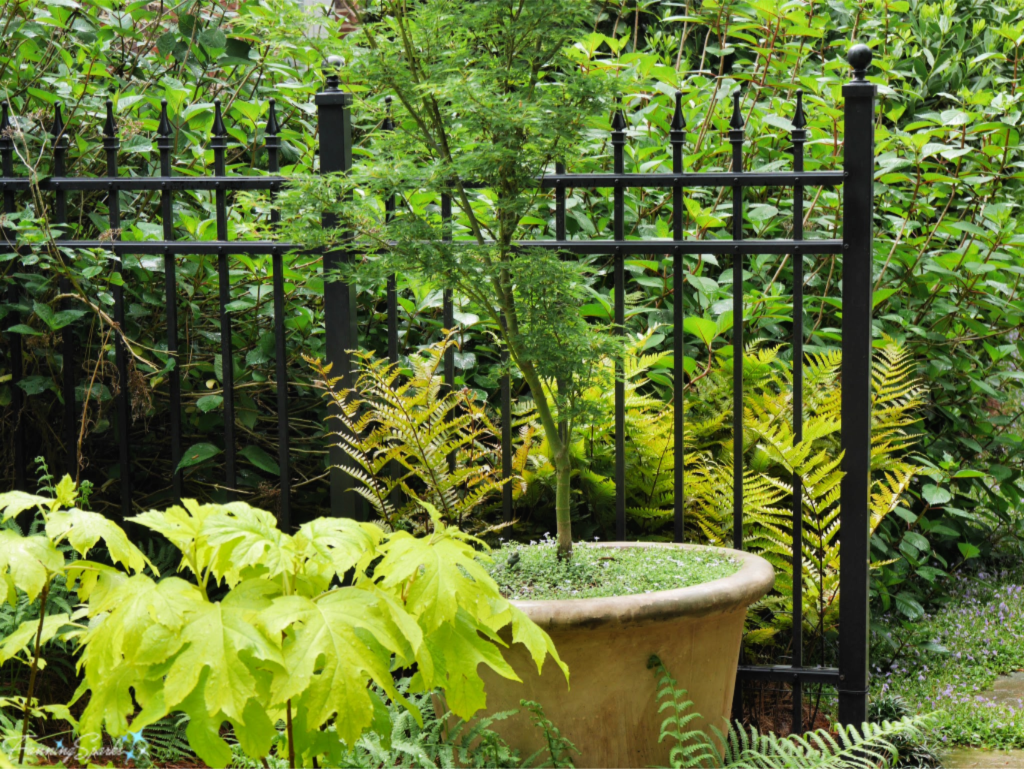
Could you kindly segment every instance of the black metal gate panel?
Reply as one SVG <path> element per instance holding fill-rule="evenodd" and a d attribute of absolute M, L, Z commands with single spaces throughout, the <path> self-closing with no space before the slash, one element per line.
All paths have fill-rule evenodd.
<path fill-rule="evenodd" d="M 745 257 L 766 254 L 792 255 L 794 268 L 793 347 L 793 429 L 797 442 L 802 438 L 803 325 L 804 256 L 843 254 L 841 493 L 842 549 L 839 659 L 837 668 L 805 667 L 802 634 L 802 579 L 794 579 L 792 665 L 738 667 L 739 679 L 784 682 L 794 687 L 794 730 L 801 730 L 800 693 L 804 685 L 828 684 L 838 688 L 840 722 L 857 725 L 866 720 L 868 681 L 872 258 L 875 86 L 865 78 L 872 52 L 861 44 L 848 51 L 853 77 L 843 86 L 845 126 L 844 171 L 804 171 L 805 120 L 799 94 L 793 132 L 793 170 L 786 172 L 743 171 L 744 123 L 736 95 L 728 139 L 732 146 L 732 172 L 684 172 L 685 127 L 678 93 L 670 134 L 672 173 L 625 173 L 626 124 L 621 111 L 614 116 L 611 133 L 613 172 L 568 174 L 562 166 L 537 181 L 541 188 L 555 191 L 555 239 L 528 241 L 527 245 L 571 254 L 613 256 L 614 322 L 621 332 L 625 318 L 625 257 L 653 252 L 671 255 L 675 275 L 682 276 L 685 254 L 730 255 L 733 274 L 733 340 L 733 435 L 743 435 L 743 273 Z M 66 176 L 68 138 L 59 103 L 53 122 L 53 176 L 36 182 L 15 175 L 10 116 L 5 102 L 0 127 L 0 186 L 4 213 L 15 212 L 18 194 L 35 189 L 53 194 L 55 225 L 66 223 L 68 192 L 106 190 L 111 240 L 56 239 L 61 249 L 105 249 L 115 254 L 154 255 L 164 258 L 168 353 L 178 355 L 179 328 L 176 291 L 176 256 L 205 254 L 217 256 L 222 361 L 232 360 L 229 272 L 232 254 L 271 254 L 278 382 L 286 382 L 282 256 L 295 247 L 285 242 L 228 240 L 227 194 L 237 190 L 278 191 L 289 179 L 278 175 L 281 140 L 273 99 L 265 131 L 269 176 L 228 176 L 224 167 L 228 136 L 217 101 L 210 145 L 214 158 L 212 175 L 183 177 L 171 175 L 172 132 L 164 102 L 156 143 L 160 156 L 160 177 L 118 176 L 119 141 L 110 101 L 103 133 L 107 163 L 104 177 L 82 178 Z M 328 74 L 324 89 L 316 95 L 321 173 L 345 172 L 352 167 L 351 95 L 340 91 L 337 74 Z M 345 386 L 353 384 L 348 351 L 358 347 L 355 288 L 337 280 L 324 286 L 326 355 Z M 744 190 L 756 185 L 792 188 L 794 214 L 792 240 L 746 239 L 743 224 Z M 686 240 L 683 191 L 694 186 L 731 189 L 732 237 L 727 240 Z M 628 188 L 671 189 L 673 195 L 672 240 L 626 240 L 624 202 Z M 613 238 L 609 240 L 568 240 L 565 225 L 566 189 L 613 188 Z M 119 191 L 159 190 L 164 240 L 120 243 Z M 175 191 L 213 191 L 215 200 L 217 240 L 175 241 L 172 208 Z M 843 187 L 843 239 L 805 239 L 803 233 L 804 190 L 823 186 Z M 65 470 L 77 476 L 76 351 L 71 334 L 64 334 L 62 353 L 63 436 L 67 447 Z M 626 535 L 625 437 L 625 385 L 618 377 L 614 393 L 616 528 L 619 539 Z M 130 393 L 123 386 L 116 395 L 122 517 L 131 514 Z M 331 513 L 363 518 L 362 500 L 352 489 L 341 448 L 331 447 Z M 291 527 L 287 387 L 277 387 L 281 527 Z M 225 487 L 236 487 L 236 448 L 232 366 L 223 365 Z M 181 380 L 177 367 L 169 373 L 170 421 L 169 457 L 176 469 L 182 457 Z M 12 399 L 16 487 L 26 489 L 24 394 L 14 385 Z M 734 439 L 733 547 L 743 549 L 743 441 Z M 507 374 L 501 383 L 503 477 L 512 476 L 511 392 Z M 674 291 L 674 381 L 683 383 L 683 290 Z M 793 477 L 793 570 L 802 575 L 802 501 L 799 477 Z M 399 324 L 395 277 L 387 285 L 388 355 L 398 360 Z M 682 542 L 684 526 L 684 462 L 675 464 L 674 540 Z M 13 385 L 23 378 L 21 336 L 8 333 L 6 346 Z M 674 388 L 675 456 L 683 457 L 683 387 Z M 349 250 L 329 250 L 322 255 L 325 273 L 354 255 L 355 241 Z M 116 338 L 115 362 L 121 382 L 127 381 L 127 340 Z M 113 319 L 123 329 L 126 310 L 122 285 L 115 285 Z M 454 298 L 444 292 L 444 326 L 454 326 Z M 505 519 L 512 520 L 512 489 L 505 483 L 502 504 Z M 449 348 L 443 369 L 446 382 L 454 383 L 454 351 Z M 442 220 L 452 222 L 452 196 L 441 194 Z M 173 496 L 183 496 L 181 472 L 173 473 Z M 12 282 L 6 301 L 17 305 L 20 293 Z M 381 129 L 395 130 L 389 118 Z"/>

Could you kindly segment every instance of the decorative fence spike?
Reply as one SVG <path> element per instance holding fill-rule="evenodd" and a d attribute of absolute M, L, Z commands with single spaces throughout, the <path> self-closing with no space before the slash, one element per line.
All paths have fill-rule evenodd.
<path fill-rule="evenodd" d="M 57 146 L 67 141 L 65 126 L 62 114 L 62 103 L 58 102 L 54 104 L 54 117 L 52 127 L 50 132 L 53 137 L 54 147 L 60 148 Z"/>
<path fill-rule="evenodd" d="M 741 99 L 741 93 L 738 88 L 732 95 L 733 103 L 733 110 L 730 123 L 731 130 L 743 130 L 745 127 L 745 122 L 743 118 L 740 105 Z"/>
<path fill-rule="evenodd" d="M 218 99 L 214 99 L 215 117 L 212 129 L 213 136 L 218 137 L 226 137 L 228 134 L 223 121 L 221 101 Z"/>
<path fill-rule="evenodd" d="M 172 127 L 169 120 L 166 99 L 161 99 L 161 114 L 157 130 L 157 134 L 161 137 L 170 137 L 173 131 Z"/>
<path fill-rule="evenodd" d="M 806 125 L 806 121 L 803 108 L 802 100 L 803 94 L 803 90 L 798 90 L 796 93 L 796 107 L 793 124 L 796 129 L 804 129 Z"/>
<path fill-rule="evenodd" d="M 277 137 L 279 131 L 279 127 L 276 114 L 276 101 L 274 98 L 270 98 L 268 104 L 268 118 L 265 132 L 267 137 Z"/>
<path fill-rule="evenodd" d="M 627 126 L 626 120 L 620 102 L 614 113 L 611 125 L 613 132 L 624 132 Z"/>
<path fill-rule="evenodd" d="M 106 109 L 106 117 L 103 131 L 103 135 L 108 138 L 116 138 L 117 132 L 113 109 L 113 100 L 107 99 L 105 103 Z"/>

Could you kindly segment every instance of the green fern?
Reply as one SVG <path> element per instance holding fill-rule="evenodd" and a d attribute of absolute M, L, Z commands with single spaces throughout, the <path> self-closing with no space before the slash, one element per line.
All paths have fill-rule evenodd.
<path fill-rule="evenodd" d="M 743 488 L 745 549 L 760 554 L 772 563 L 778 576 L 774 593 L 754 605 L 746 641 L 764 644 L 791 625 L 794 578 L 803 580 L 804 626 L 811 642 L 832 632 L 839 620 L 839 499 L 842 476 L 840 392 L 841 355 L 838 350 L 808 355 L 804 369 L 802 440 L 797 442 L 793 429 L 793 380 L 790 366 L 779 359 L 780 348 L 752 344 L 744 350 Z M 650 334 L 637 338 L 628 349 L 624 367 L 626 418 L 626 506 L 633 538 L 668 539 L 674 512 L 676 466 L 673 405 L 659 397 L 654 383 L 665 356 L 643 353 Z M 691 382 L 685 403 L 684 518 L 688 540 L 727 546 L 731 544 L 734 500 L 731 362 L 725 360 Z M 873 531 L 899 505 L 918 470 L 907 458 L 916 438 L 912 431 L 922 404 L 922 390 L 907 350 L 889 338 L 875 353 L 873 373 L 871 524 Z M 612 527 L 615 493 L 614 367 L 606 360 L 585 397 L 591 405 L 577 432 L 581 439 L 573 446 L 574 488 L 581 513 L 590 512 L 607 533 Z M 514 465 L 520 477 L 512 495 L 519 505 L 535 511 L 549 506 L 554 484 L 547 448 L 524 406 L 514 414 L 519 435 Z M 801 484 L 803 574 L 793 576 L 793 511 L 794 478 Z"/>
<path fill-rule="evenodd" d="M 834 734 L 824 729 L 781 737 L 773 733 L 760 734 L 752 727 L 744 727 L 739 721 L 729 726 L 727 735 L 712 725 L 710 734 L 688 726 L 701 716 L 692 711 L 693 702 L 685 699 L 686 691 L 676 688 L 676 682 L 658 657 L 652 656 L 647 666 L 654 670 L 658 683 L 659 712 L 668 712 L 662 720 L 660 742 L 671 741 L 670 762 L 672 769 L 809 769 L 885 769 L 898 759 L 899 753 L 894 743 L 897 739 L 916 736 L 931 722 L 928 715 L 891 722 L 865 723 L 859 729 L 853 726 L 836 726 Z"/>
<path fill-rule="evenodd" d="M 459 767 L 482 767 L 526 769 L 530 767 L 571 767 L 570 754 L 577 750 L 545 716 L 539 704 L 523 700 L 521 705 L 530 715 L 532 722 L 545 735 L 546 747 L 525 759 L 509 746 L 491 727 L 496 723 L 517 714 L 516 710 L 504 711 L 466 722 L 447 712 L 438 712 L 436 708 L 439 699 L 431 693 L 409 694 L 408 679 L 403 679 L 395 684 L 421 713 L 422 725 L 417 722 L 409 710 L 388 701 L 387 715 L 391 722 L 391 732 L 383 737 L 376 731 L 365 732 L 353 749 L 338 755 L 335 766 L 356 769 L 376 767 L 455 769 Z"/>
<path fill-rule="evenodd" d="M 422 508 L 412 500 L 422 499 L 435 507 L 446 521 L 473 530 L 480 507 L 501 490 L 500 463 L 492 461 L 501 439 L 483 407 L 469 390 L 447 391 L 440 373 L 446 351 L 455 344 L 450 338 L 424 349 L 422 356 L 410 356 L 411 376 L 405 377 L 401 366 L 373 358 L 371 353 L 354 353 L 358 375 L 354 388 L 335 390 L 339 378 L 330 378 L 330 365 L 308 360 L 322 378 L 336 407 L 334 415 L 345 427 L 333 435 L 352 463 L 346 470 L 359 484 L 356 489 L 391 528 L 413 517 L 422 518 Z M 401 495 L 408 501 L 404 505 L 395 501 Z"/>

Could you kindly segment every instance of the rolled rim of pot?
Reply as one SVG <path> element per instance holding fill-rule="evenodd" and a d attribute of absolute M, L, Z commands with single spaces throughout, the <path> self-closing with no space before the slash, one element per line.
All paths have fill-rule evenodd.
<path fill-rule="evenodd" d="M 545 630 L 581 630 L 603 628 L 624 628 L 674 620 L 686 617 L 698 618 L 745 608 L 767 594 L 774 584 L 775 572 L 770 563 L 756 554 L 725 548 L 690 544 L 647 542 L 608 542 L 589 546 L 613 549 L 652 547 L 707 552 L 741 561 L 740 568 L 732 575 L 704 583 L 675 589 L 629 595 L 581 599 L 515 600 L 514 604 Z"/>

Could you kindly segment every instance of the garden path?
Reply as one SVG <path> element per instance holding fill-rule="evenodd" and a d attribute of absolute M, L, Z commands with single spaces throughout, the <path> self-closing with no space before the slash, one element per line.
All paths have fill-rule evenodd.
<path fill-rule="evenodd" d="M 943 759 L 944 769 L 1024 769 L 1024 750 L 1016 750 L 1002 751 L 977 748 L 957 748 L 948 752 Z M 991 689 L 981 692 L 978 696 L 986 700 L 1019 708 L 1024 700 L 1024 672 L 1016 672 L 996 680 Z"/>

